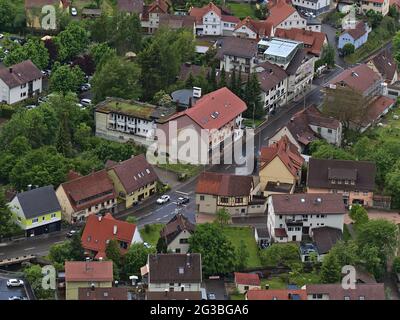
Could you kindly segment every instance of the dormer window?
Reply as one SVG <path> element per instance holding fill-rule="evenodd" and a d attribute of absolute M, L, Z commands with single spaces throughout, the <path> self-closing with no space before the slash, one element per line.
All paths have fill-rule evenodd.
<path fill-rule="evenodd" d="M 332 184 L 336 184 L 336 180 L 334 179 L 332 179 L 331 182 Z"/>

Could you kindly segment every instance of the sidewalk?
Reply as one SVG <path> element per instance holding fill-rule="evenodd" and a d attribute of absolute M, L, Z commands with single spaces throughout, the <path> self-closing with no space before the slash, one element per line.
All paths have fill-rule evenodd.
<path fill-rule="evenodd" d="M 172 172 L 168 170 L 162 169 L 156 166 L 153 167 L 157 175 L 162 183 L 167 184 L 172 188 L 174 188 L 181 184 L 180 180 L 179 182 L 176 173 Z"/>

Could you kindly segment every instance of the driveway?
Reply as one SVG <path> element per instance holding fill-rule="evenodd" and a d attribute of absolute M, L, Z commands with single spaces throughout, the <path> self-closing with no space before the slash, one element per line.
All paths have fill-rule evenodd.
<path fill-rule="evenodd" d="M 348 66 L 347 65 L 343 58 L 340 57 L 339 54 L 337 46 L 336 37 L 336 32 L 337 30 L 333 27 L 327 24 L 322 24 L 321 31 L 325 33 L 327 36 L 329 44 L 330 44 L 334 47 L 335 51 L 335 60 L 336 64 L 343 68 L 345 68 Z"/>
<path fill-rule="evenodd" d="M 0 300 L 8 300 L 9 297 L 14 296 L 20 296 L 27 297 L 27 295 L 25 287 L 8 288 L 6 284 L 9 278 L 5 278 L 7 277 L 0 276 Z"/>
<path fill-rule="evenodd" d="M 208 297 L 208 294 L 212 293 L 216 296 L 216 300 L 228 300 L 227 294 L 225 286 L 224 280 L 221 279 L 217 280 L 212 280 L 208 279 L 203 282 Z"/>

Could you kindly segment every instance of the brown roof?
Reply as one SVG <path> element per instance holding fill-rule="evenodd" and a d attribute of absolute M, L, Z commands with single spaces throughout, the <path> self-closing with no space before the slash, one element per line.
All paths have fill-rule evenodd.
<path fill-rule="evenodd" d="M 186 81 L 191 73 L 193 77 L 195 77 L 201 75 L 206 76 L 207 74 L 211 69 L 210 67 L 207 67 L 195 65 L 191 63 L 183 63 L 180 68 L 180 73 L 179 71 L 178 79 L 182 81 Z"/>
<path fill-rule="evenodd" d="M 275 228 L 274 231 L 276 237 L 286 237 L 288 236 L 285 228 Z"/>
<path fill-rule="evenodd" d="M 65 261 L 65 280 L 68 282 L 85 282 L 96 281 L 109 282 L 113 281 L 113 261 Z"/>
<path fill-rule="evenodd" d="M 307 295 L 305 290 L 295 290 L 285 289 L 265 290 L 253 289 L 246 292 L 247 300 L 307 300 Z"/>
<path fill-rule="evenodd" d="M 148 257 L 149 283 L 201 283 L 202 279 L 202 267 L 200 254 L 197 253 L 183 254 L 168 253 L 170 254 L 150 254 Z"/>
<path fill-rule="evenodd" d="M 84 249 L 96 252 L 96 258 L 107 258 L 105 253 L 108 241 L 115 239 L 121 242 L 125 242 L 127 245 L 131 245 L 136 229 L 136 225 L 128 222 L 115 219 L 109 212 L 103 217 L 99 217 L 95 215 L 90 215 L 87 220 L 81 239 L 82 245 Z M 120 248 L 121 253 L 125 253 L 128 250 Z"/>
<path fill-rule="evenodd" d="M 170 6 L 170 5 L 169 1 L 163 0 L 155 0 L 149 5 L 145 5 L 143 9 L 142 19 L 143 21 L 147 21 L 149 18 L 149 14 L 152 13 L 156 13 L 160 14 L 163 13 L 167 13 Z"/>
<path fill-rule="evenodd" d="M 182 291 L 153 292 L 147 291 L 146 294 L 146 299 L 149 300 L 201 300 L 202 296 L 201 291 L 186 291 L 180 292 Z"/>
<path fill-rule="evenodd" d="M 355 40 L 356 40 L 363 36 L 367 31 L 365 24 L 363 21 L 361 21 L 356 24 L 355 28 L 351 29 L 348 29 L 344 30 L 342 34 L 348 34 Z"/>
<path fill-rule="evenodd" d="M 355 90 L 363 94 L 373 86 L 374 86 L 377 81 L 381 80 L 381 76 L 375 72 L 365 64 L 361 64 L 344 70 L 332 80 L 328 82 L 327 87 L 331 84 L 337 84 L 342 83 Z"/>
<path fill-rule="evenodd" d="M 121 11 L 139 14 L 143 12 L 144 2 L 143 0 L 118 0 L 117 5 L 118 10 Z"/>
<path fill-rule="evenodd" d="M 182 214 L 179 213 L 174 216 L 164 227 L 160 232 L 160 236 L 165 239 L 167 245 L 169 244 L 184 230 L 188 231 L 190 234 L 194 233 L 195 229 L 195 224 L 191 223 L 187 217 Z"/>
<path fill-rule="evenodd" d="M 2 79 L 8 87 L 13 88 L 29 82 L 43 77 L 41 71 L 33 64 L 31 60 L 27 60 L 20 63 L 14 65 L 8 68 L 4 68 L 0 69 L 0 79 Z"/>
<path fill-rule="evenodd" d="M 269 5 L 269 14 L 267 20 L 270 23 L 275 27 L 285 20 L 295 12 L 296 12 L 296 9 L 285 1 L 283 0 L 279 0 L 274 4 L 271 3 L 270 7 Z"/>
<path fill-rule="evenodd" d="M 271 36 L 273 27 L 272 23 L 268 22 L 267 20 L 263 20 L 259 21 L 260 20 L 255 20 L 249 17 L 247 17 L 241 21 L 236 27 L 234 31 L 238 31 L 242 26 L 245 26 L 257 34 L 258 37 L 261 38 L 267 36 L 267 37 Z"/>
<path fill-rule="evenodd" d="M 274 158 L 278 157 L 287 168 L 292 174 L 292 175 L 297 177 L 297 174 L 304 162 L 304 159 L 298 151 L 296 146 L 290 142 L 287 136 L 285 135 L 277 142 L 267 147 L 261 147 L 260 166 L 260 170 L 267 166 Z"/>
<path fill-rule="evenodd" d="M 343 289 L 342 284 L 318 284 L 306 285 L 306 289 L 307 295 L 318 294 L 325 294 L 329 295 L 329 300 L 345 300 L 345 297 L 347 297 L 351 300 L 360 300 L 360 298 L 366 300 L 385 300 L 385 292 L 383 283 L 378 283 L 376 284 L 356 284 L 356 289 Z"/>
<path fill-rule="evenodd" d="M 361 123 L 363 126 L 367 126 L 377 120 L 384 114 L 388 111 L 388 109 L 394 105 L 396 101 L 393 99 L 383 96 L 377 96 L 369 105 L 368 104 L 367 111 L 364 118 L 362 119 Z"/>
<path fill-rule="evenodd" d="M 370 60 L 385 80 L 386 81 L 390 82 L 392 81 L 397 70 L 398 65 L 397 64 L 390 50 L 384 50 L 376 55 L 372 58 Z"/>
<path fill-rule="evenodd" d="M 117 198 L 112 181 L 105 170 L 101 170 L 90 174 L 64 183 L 60 185 L 64 190 L 74 210 L 81 210 L 102 202 Z"/>
<path fill-rule="evenodd" d="M 328 227 L 323 227 L 313 228 L 312 230 L 312 234 L 313 240 L 317 248 L 319 254 L 325 254 L 329 252 L 331 248 L 335 245 L 337 241 L 341 240 L 343 235 L 341 230 L 336 228 Z"/>
<path fill-rule="evenodd" d="M 235 283 L 237 284 L 246 285 L 259 286 L 260 284 L 260 279 L 258 274 L 253 273 L 242 273 L 236 272 L 234 273 Z"/>
<path fill-rule="evenodd" d="M 196 188 L 196 193 L 201 194 L 206 194 L 224 196 L 249 196 L 253 185 L 253 178 L 250 176 L 245 176 L 229 174 L 218 173 L 212 172 L 202 172 L 199 177 Z"/>
<path fill-rule="evenodd" d="M 225 54 L 227 55 L 244 58 L 252 58 L 256 56 L 257 52 L 257 42 L 256 40 L 234 37 L 225 37 L 217 41 L 217 46 L 218 50 L 217 51 L 216 58 L 222 60 Z"/>
<path fill-rule="evenodd" d="M 78 288 L 78 300 L 128 300 L 128 289 L 126 288 L 119 287 L 103 288 L 97 287 L 93 289 L 91 288 Z"/>
<path fill-rule="evenodd" d="M 184 111 L 176 113 L 168 119 L 168 121 L 173 120 L 186 115 L 199 125 L 201 128 L 210 130 L 215 129 L 219 129 L 243 113 L 247 108 L 246 103 L 226 87 L 224 87 L 209 93 L 203 96 L 195 102 L 194 106 Z"/>
<path fill-rule="evenodd" d="M 107 169 L 109 170 L 113 170 L 117 176 L 124 188 L 127 193 L 133 192 L 149 184 L 151 184 L 158 180 L 158 177 L 153 168 L 147 161 L 145 155 L 141 154 L 119 163 Z"/>
<path fill-rule="evenodd" d="M 326 34 L 322 32 L 311 31 L 298 28 L 285 29 L 277 28 L 275 32 L 274 36 L 285 39 L 289 39 L 301 42 L 303 42 L 307 52 L 317 56 L 321 54 L 326 37 Z"/>
<path fill-rule="evenodd" d="M 191 7 L 189 11 L 190 16 L 196 17 L 195 18 L 198 24 L 202 24 L 202 20 L 204 15 L 211 11 L 215 12 L 217 15 L 221 17 L 222 15 L 221 9 L 218 7 L 212 2 L 209 3 L 201 8 Z"/>
<path fill-rule="evenodd" d="M 345 214 L 345 207 L 343 202 L 343 198 L 341 194 L 317 193 L 300 193 L 298 194 L 273 194 L 271 197 L 275 214 L 294 214 L 298 213 L 307 214 Z"/>
<path fill-rule="evenodd" d="M 256 73 L 258 79 L 260 84 L 261 89 L 265 92 L 267 92 L 273 88 L 288 77 L 287 72 L 286 74 L 285 70 L 278 66 L 267 61 L 257 66 L 264 69 L 263 71 L 259 72 Z"/>
<path fill-rule="evenodd" d="M 309 161 L 307 183 L 307 187 L 312 188 L 337 189 L 344 190 L 373 191 L 375 187 L 375 180 L 376 168 L 375 163 L 366 161 L 341 160 L 319 159 L 311 158 Z M 338 170 L 339 169 L 345 169 L 347 174 L 351 171 L 356 172 L 357 176 L 354 185 L 341 183 L 342 184 L 332 184 L 328 178 L 332 169 Z"/>
<path fill-rule="evenodd" d="M 188 28 L 193 29 L 194 27 L 195 22 L 195 18 L 191 16 L 186 15 L 184 16 L 180 15 L 166 14 L 160 14 L 159 26 L 161 27 L 165 26 L 173 29 Z"/>

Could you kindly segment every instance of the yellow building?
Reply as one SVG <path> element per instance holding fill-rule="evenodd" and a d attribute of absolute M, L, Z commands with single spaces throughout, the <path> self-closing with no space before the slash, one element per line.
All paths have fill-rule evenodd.
<path fill-rule="evenodd" d="M 292 193 L 295 185 L 298 183 L 301 177 L 301 168 L 304 162 L 304 160 L 295 145 L 291 143 L 287 136 L 285 135 L 277 142 L 267 147 L 263 147 L 261 151 L 259 175 L 260 179 L 260 187 L 265 196 L 275 193 Z"/>
<path fill-rule="evenodd" d="M 65 264 L 66 299 L 67 300 L 78 300 L 79 292 L 79 288 L 111 288 L 113 280 L 113 265 L 112 261 L 66 261 Z"/>
<path fill-rule="evenodd" d="M 158 177 L 153 168 L 147 161 L 144 154 L 142 154 L 131 158 L 122 162 L 116 163 L 118 162 L 108 161 L 106 165 L 108 174 L 113 182 L 118 198 L 123 202 L 126 208 L 128 208 L 154 194 L 155 194 Z"/>

